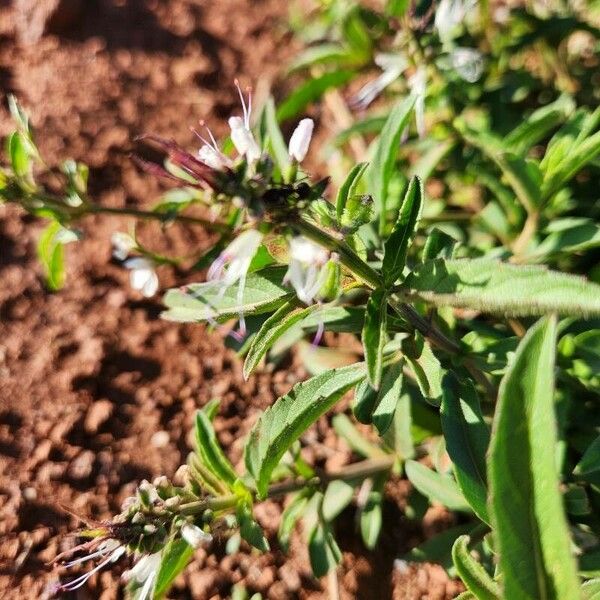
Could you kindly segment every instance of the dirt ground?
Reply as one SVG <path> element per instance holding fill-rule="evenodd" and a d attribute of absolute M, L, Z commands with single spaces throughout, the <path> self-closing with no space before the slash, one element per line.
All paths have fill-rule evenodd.
<path fill-rule="evenodd" d="M 47 597 L 50 584 L 69 575 L 49 564 L 56 555 L 76 543 L 68 534 L 82 524 L 60 507 L 97 519 L 110 518 L 141 479 L 172 474 L 190 450 L 189 434 L 195 409 L 214 397 L 222 397 L 222 409 L 215 423 L 220 438 L 234 461 L 241 461 L 241 441 L 259 412 L 306 374 L 294 357 L 274 369 L 264 369 L 245 383 L 238 358 L 224 346 L 223 336 L 199 326 L 169 324 L 159 319 L 160 300 L 143 300 L 128 287 L 128 274 L 110 258 L 110 232 L 127 225 L 105 217 L 90 218 L 81 226 L 86 238 L 68 251 L 68 280 L 65 289 L 53 295 L 44 290 L 34 244 L 42 226 L 12 207 L 0 206 L 0 596 L 7 599 Z M 295 49 L 284 28 L 288 4 L 274 0 L 0 0 L 0 134 L 10 129 L 4 94 L 15 93 L 31 115 L 42 151 L 52 165 L 72 156 L 91 165 L 91 193 L 99 202 L 114 206 L 148 206 L 159 194 L 158 184 L 137 170 L 129 158 L 135 136 L 147 132 L 171 136 L 190 148 L 197 144 L 189 128 L 204 117 L 219 133 L 238 103 L 232 83 L 235 76 L 264 90 L 270 86 Z M 387 524 L 378 550 L 369 554 L 355 535 L 351 509 L 343 515 L 339 534 L 344 560 L 339 570 L 340 598 L 444 599 L 454 597 L 462 587 L 448 580 L 440 566 L 412 565 L 407 572 L 394 572 L 393 559 L 449 521 L 447 513 L 431 510 L 422 530 L 408 524 L 402 513 L 408 482 L 397 482 L 385 505 Z M 177 582 L 170 598 L 225 599 L 236 581 L 269 599 L 328 598 L 328 582 L 312 579 L 304 546 L 299 535 L 287 557 L 277 550 L 263 557 L 243 548 L 237 555 L 225 556 L 225 540 L 217 540 L 210 551 L 198 550 L 194 563 Z M 120 597 L 120 567 L 95 576 L 72 597 L 109 599 Z M 316 429 L 315 457 L 340 464 L 351 459 L 348 449 L 336 440 L 324 419 Z M 166 236 L 165 248 L 174 253 L 211 243 L 203 232 L 173 228 Z M 265 503 L 257 512 L 274 545 L 281 504 Z M 178 283 L 182 275 L 164 267 L 160 272 L 162 288 Z M 159 229 L 144 232 L 152 242 L 163 238 Z"/>

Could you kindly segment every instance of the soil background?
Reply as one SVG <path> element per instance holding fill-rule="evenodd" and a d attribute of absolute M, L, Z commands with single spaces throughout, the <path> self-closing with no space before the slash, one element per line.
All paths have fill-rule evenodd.
<path fill-rule="evenodd" d="M 0 598 L 48 598 L 51 583 L 74 576 L 50 563 L 56 555 L 77 543 L 70 533 L 83 523 L 60 507 L 93 519 L 109 519 L 141 480 L 172 474 L 191 449 L 189 432 L 195 410 L 215 396 L 223 399 L 215 429 L 233 461 L 240 464 L 243 438 L 260 411 L 307 374 L 295 354 L 275 368 L 266 367 L 245 383 L 237 355 L 225 345 L 222 332 L 208 332 L 203 326 L 170 324 L 159 320 L 160 299 L 145 300 L 129 289 L 127 272 L 111 259 L 110 233 L 127 228 L 126 222 L 105 217 L 89 218 L 81 225 L 85 239 L 67 249 L 67 286 L 55 295 L 45 291 L 34 247 L 43 225 L 15 208 L 0 205 Z M 198 146 L 190 127 L 205 119 L 217 134 L 224 132 L 227 117 L 240 111 L 233 79 L 255 84 L 259 94 L 272 88 L 277 98 L 285 92 L 276 81 L 296 48 L 284 25 L 289 3 L 272 0 L 0 0 L 0 135 L 10 131 L 5 95 L 15 93 L 31 116 L 43 155 L 52 166 L 71 156 L 90 165 L 90 192 L 98 202 L 113 206 L 148 207 L 161 193 L 157 183 L 137 170 L 130 158 L 138 135 L 148 132 L 170 137 L 191 148 Z M 344 557 L 338 573 L 341 599 L 441 599 L 454 597 L 462 588 L 435 565 L 412 565 L 394 570 L 394 559 L 452 521 L 443 510 L 430 509 L 419 528 L 402 516 L 409 485 L 400 480 L 388 487 L 383 538 L 374 553 L 365 550 L 356 534 L 352 509 L 340 517 L 339 538 Z M 256 510 L 275 550 L 262 557 L 243 546 L 236 555 L 225 555 L 225 540 L 217 539 L 209 551 L 198 550 L 194 561 L 172 590 L 170 598 L 217 599 L 229 597 L 232 585 L 239 582 L 268 599 L 328 598 L 332 583 L 311 577 L 304 543 L 297 534 L 288 557 L 277 550 L 276 532 L 282 505 L 269 501 Z M 336 439 L 324 417 L 311 432 L 308 457 L 330 466 L 339 466 L 353 459 L 347 447 Z M 147 226 L 142 233 L 147 241 L 175 255 L 210 245 L 210 235 L 174 226 L 165 233 Z M 70 597 L 110 599 L 123 595 L 119 575 L 127 564 L 98 574 Z M 159 274 L 162 288 L 185 281 L 185 273 L 162 267 Z"/>

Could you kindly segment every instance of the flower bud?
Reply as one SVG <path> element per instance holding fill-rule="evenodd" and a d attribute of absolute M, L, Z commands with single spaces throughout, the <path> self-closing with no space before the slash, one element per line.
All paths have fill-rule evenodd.
<path fill-rule="evenodd" d="M 301 120 L 294 131 L 289 142 L 289 157 L 300 163 L 306 157 L 313 132 L 314 124 L 313 120 L 309 118 Z"/>
<path fill-rule="evenodd" d="M 194 548 L 198 547 L 201 544 L 209 544 L 212 540 L 212 536 L 206 533 L 200 528 L 195 525 L 189 523 L 185 523 L 181 528 L 181 534 L 183 538 L 188 544 Z"/>

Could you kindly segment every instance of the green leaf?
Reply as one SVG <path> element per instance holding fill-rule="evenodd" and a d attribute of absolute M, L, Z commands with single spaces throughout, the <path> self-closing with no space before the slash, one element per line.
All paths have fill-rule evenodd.
<path fill-rule="evenodd" d="M 168 290 L 163 299 L 165 306 L 169 309 L 160 315 L 167 320 L 182 322 L 196 322 L 215 319 L 221 321 L 237 317 L 242 313 L 246 315 L 251 314 L 258 314 L 274 311 L 293 296 L 292 292 L 282 282 L 287 268 L 278 266 L 265 269 L 258 272 L 248 274 L 244 287 L 241 304 L 238 300 L 238 284 L 231 286 L 223 292 L 218 284 L 211 282 L 190 285 L 184 290 L 177 288 Z"/>
<path fill-rule="evenodd" d="M 414 447 L 411 430 L 412 424 L 412 420 L 411 397 L 405 379 L 403 378 L 399 397 L 396 403 L 396 407 L 391 425 L 385 433 L 383 439 L 386 445 L 396 453 L 402 459 L 412 458 L 414 455 Z"/>
<path fill-rule="evenodd" d="M 542 315 L 551 312 L 583 316 L 600 315 L 600 286 L 590 282 L 581 277 L 548 270 L 540 266 L 518 266 L 482 258 L 451 260 L 437 259 L 416 267 L 407 278 L 403 286 L 409 298 L 424 300 L 438 306 L 450 306 L 480 310 L 484 312 L 514 316 Z"/>
<path fill-rule="evenodd" d="M 184 570 L 191 559 L 195 549 L 182 539 L 171 539 L 165 547 L 161 556 L 161 562 L 156 581 L 156 585 L 154 591 L 154 598 L 158 599 L 165 596 L 176 577 Z"/>
<path fill-rule="evenodd" d="M 533 212 L 537 210 L 541 202 L 541 191 L 542 175 L 539 167 L 536 163 L 526 160 L 510 151 L 504 142 L 491 133 L 483 131 L 473 131 L 462 125 L 459 120 L 458 125 L 464 138 L 472 145 L 477 148 L 494 162 L 502 172 L 518 199 L 528 212 Z"/>
<path fill-rule="evenodd" d="M 446 371 L 443 368 L 440 362 L 434 353 L 428 340 L 419 334 L 415 335 L 414 343 L 409 338 L 404 342 L 403 349 L 408 363 L 415 376 L 420 391 L 425 400 L 429 403 L 437 407 L 440 405 L 442 394 L 442 381 Z"/>
<path fill-rule="evenodd" d="M 367 424 L 374 423 L 380 435 L 384 435 L 391 425 L 398 404 L 401 398 L 403 379 L 403 360 L 389 366 L 385 369 L 381 386 L 379 390 L 375 390 L 365 381 L 357 389 L 353 406 L 354 415 L 359 422 Z"/>
<path fill-rule="evenodd" d="M 64 284 L 65 277 L 64 268 L 64 249 L 63 245 L 59 240 L 59 233 L 64 230 L 60 223 L 56 221 L 52 221 L 44 230 L 38 242 L 37 249 L 38 257 L 44 268 L 46 279 L 46 285 L 52 292 L 61 289 Z"/>
<path fill-rule="evenodd" d="M 600 600 L 600 579 L 592 579 L 584 583 L 581 588 L 582 596 L 582 600 Z"/>
<path fill-rule="evenodd" d="M 423 191 L 422 182 L 416 175 L 410 181 L 400 209 L 399 216 L 391 234 L 384 244 L 384 254 L 382 266 L 382 271 L 386 286 L 392 286 L 402 274 L 406 262 L 407 252 L 416 229 L 421 213 L 423 201 Z"/>
<path fill-rule="evenodd" d="M 269 145 L 272 150 L 276 163 L 282 173 L 286 170 L 289 164 L 289 158 L 288 149 L 278 124 L 275 104 L 273 99 L 270 95 L 265 105 L 264 112 L 265 127 L 268 138 Z"/>
<path fill-rule="evenodd" d="M 487 507 L 487 473 L 486 455 L 489 444 L 490 436 L 489 429 L 483 418 L 476 390 L 470 382 L 459 382 L 453 374 L 448 374 L 443 378 L 443 396 L 440 414 L 448 454 L 452 460 L 456 479 L 459 487 L 476 514 L 485 522 L 489 522 Z"/>
<path fill-rule="evenodd" d="M 13 171 L 18 178 L 28 178 L 31 172 L 31 164 L 29 155 L 27 151 L 27 146 L 20 132 L 13 132 L 8 139 L 8 151 Z"/>
<path fill-rule="evenodd" d="M 354 166 L 339 189 L 336 200 L 336 213 L 338 221 L 342 223 L 343 215 L 349 198 L 354 195 L 358 184 L 368 166 L 368 162 L 360 162 Z M 346 217 L 351 223 L 354 219 L 354 215 L 350 214 Z"/>
<path fill-rule="evenodd" d="M 231 487 L 238 478 L 230 462 L 222 451 L 211 421 L 207 413 L 202 410 L 196 411 L 195 426 L 195 438 L 198 454 L 204 465 L 215 475 Z"/>
<path fill-rule="evenodd" d="M 391 365 L 385 369 L 375 408 L 372 414 L 372 421 L 376 428 L 380 436 L 384 435 L 390 427 L 394 418 L 395 413 L 402 396 L 402 386 L 404 381 L 403 374 L 404 361 L 400 361 Z"/>
<path fill-rule="evenodd" d="M 536 247 L 528 254 L 528 260 L 537 259 L 542 260 L 549 256 L 552 256 L 558 253 L 570 253 L 581 252 L 600 246 L 600 227 L 590 219 L 582 218 L 565 218 L 552 223 L 545 231 L 550 234 Z"/>
<path fill-rule="evenodd" d="M 542 187 L 542 194 L 544 198 L 548 198 L 562 187 L 582 169 L 586 165 L 600 155 L 600 132 L 597 132 L 569 151 L 555 168 L 546 172 Z"/>
<path fill-rule="evenodd" d="M 270 550 L 269 544 L 260 525 L 256 521 L 253 517 L 251 509 L 245 504 L 241 504 L 237 510 L 237 517 L 240 528 L 240 534 L 242 538 L 252 546 L 256 548 L 262 552 L 266 552 Z"/>
<path fill-rule="evenodd" d="M 360 512 L 360 526 L 361 536 L 366 547 L 371 550 L 375 547 L 380 535 L 383 519 L 382 512 L 383 490 L 386 480 L 386 476 L 379 476 L 373 481 L 372 488 L 369 492 L 366 503 Z"/>
<path fill-rule="evenodd" d="M 371 385 L 374 389 L 378 389 L 380 384 L 383 367 L 383 348 L 386 340 L 387 324 L 387 307 L 386 292 L 380 288 L 372 292 L 367 302 L 364 325 L 362 333 L 362 341 L 368 376 Z"/>
<path fill-rule="evenodd" d="M 358 363 L 350 366 L 332 369 L 294 386 L 290 392 L 279 399 L 263 413 L 251 431 L 249 440 L 245 448 L 245 461 L 248 471 L 255 479 L 259 496 L 265 497 L 271 474 L 287 450 L 306 430 L 313 423 L 328 410 L 348 391 L 366 376 L 364 363 Z"/>
<path fill-rule="evenodd" d="M 583 479 L 595 485 L 600 485 L 600 434 L 590 445 L 586 450 L 584 454 L 574 470 L 574 474 Z"/>
<path fill-rule="evenodd" d="M 289 504 L 287 505 L 282 514 L 278 531 L 278 539 L 284 551 L 287 552 L 291 535 L 296 523 L 303 513 L 308 501 L 309 490 L 305 489 L 295 494 Z"/>
<path fill-rule="evenodd" d="M 346 414 L 341 413 L 334 416 L 332 420 L 333 427 L 336 433 L 346 441 L 352 451 L 366 458 L 380 457 L 385 456 L 385 452 L 378 446 L 374 445 L 363 436 Z"/>
<path fill-rule="evenodd" d="M 450 509 L 458 511 L 470 513 L 472 510 L 454 481 L 448 477 L 442 475 L 413 460 L 407 460 L 405 464 L 405 469 L 407 477 L 419 492 L 426 496 L 432 501 L 440 503 Z"/>
<path fill-rule="evenodd" d="M 452 566 L 451 551 L 456 539 L 461 535 L 465 534 L 469 534 L 473 531 L 474 527 L 473 523 L 469 523 L 449 528 L 438 534 L 419 545 L 413 548 L 401 558 L 409 562 L 427 562 L 440 564 L 447 570 Z"/>
<path fill-rule="evenodd" d="M 416 100 L 415 96 L 411 95 L 398 103 L 394 106 L 384 125 L 377 144 L 373 160 L 369 169 L 371 187 L 376 209 L 380 219 L 380 231 L 383 231 L 386 219 L 388 187 L 393 173 L 398 152 L 399 144 L 402 134 L 408 122 Z"/>
<path fill-rule="evenodd" d="M 557 429 L 553 402 L 556 335 L 556 317 L 550 316 L 540 320 L 529 330 L 520 343 L 513 361 L 501 383 L 494 420 L 488 461 L 490 492 L 489 510 L 494 529 L 503 579 L 504 597 L 515 599 L 558 600 L 580 598 L 577 573 L 571 550 L 570 537 L 561 498 L 556 462 Z"/>
<path fill-rule="evenodd" d="M 540 141 L 553 129 L 561 124 L 573 111 L 575 105 L 573 99 L 566 95 L 563 95 L 554 102 L 536 110 L 530 115 L 508 135 L 503 140 L 504 145 L 517 155 L 523 155 L 532 147 Z"/>
<path fill-rule="evenodd" d="M 334 538 L 330 528 L 327 524 L 319 523 L 313 527 L 309 536 L 308 546 L 310 562 L 314 576 L 318 578 L 324 576 L 330 571 L 336 568 L 337 564 L 341 561 L 342 555 L 340 550 Z"/>
<path fill-rule="evenodd" d="M 455 542 L 452 549 L 452 554 L 453 562 L 461 579 L 478 600 L 501 600 L 501 592 L 498 585 L 485 570 L 483 566 L 472 557 L 468 549 L 468 544 L 470 539 L 468 535 L 462 535 Z"/>
<path fill-rule="evenodd" d="M 342 480 L 333 480 L 328 485 L 325 491 L 322 503 L 322 514 L 324 519 L 329 522 L 335 519 L 350 503 L 354 494 L 354 487 L 348 483 Z"/>
<path fill-rule="evenodd" d="M 352 54 L 344 47 L 335 43 L 324 43 L 315 46 L 309 47 L 302 51 L 293 61 L 289 68 L 290 72 L 306 68 L 314 65 L 331 64 L 338 66 L 347 64 L 353 62 Z"/>
<path fill-rule="evenodd" d="M 316 101 L 329 89 L 333 87 L 340 87 L 354 77 L 355 73 L 349 70 L 337 70 L 335 71 L 326 73 L 316 78 L 310 79 L 295 89 L 279 106 L 277 113 L 278 120 L 282 122 L 292 118 L 303 112 L 308 105 Z"/>
<path fill-rule="evenodd" d="M 298 307 L 296 298 L 284 304 L 265 321 L 253 340 L 245 360 L 243 370 L 244 377 L 247 379 L 252 372 L 258 365 L 261 359 L 277 340 L 296 324 L 320 308 L 318 304 L 307 307 Z"/>
<path fill-rule="evenodd" d="M 423 250 L 423 260 L 424 262 L 438 258 L 451 258 L 458 242 L 457 240 L 443 231 L 436 227 L 435 227 L 430 230 Z"/>

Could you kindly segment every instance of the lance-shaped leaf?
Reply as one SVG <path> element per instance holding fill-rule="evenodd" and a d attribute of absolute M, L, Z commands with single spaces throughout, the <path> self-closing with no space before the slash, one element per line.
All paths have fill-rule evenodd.
<path fill-rule="evenodd" d="M 321 508 L 323 517 L 325 521 L 332 522 L 350 503 L 354 494 L 354 487 L 345 481 L 341 480 L 333 480 L 328 485 L 324 494 Z"/>
<path fill-rule="evenodd" d="M 236 480 L 237 476 L 230 462 L 224 454 L 219 443 L 211 421 L 207 413 L 202 410 L 196 411 L 195 430 L 195 437 L 198 454 L 204 465 L 215 475 L 222 481 L 232 486 Z"/>
<path fill-rule="evenodd" d="M 284 510 L 282 514 L 278 531 L 278 539 L 283 550 L 287 552 L 291 536 L 296 523 L 303 513 L 309 500 L 310 490 L 307 487 L 296 494 Z"/>
<path fill-rule="evenodd" d="M 390 428 L 396 408 L 401 398 L 403 379 L 403 362 L 396 362 L 385 369 L 379 391 L 375 390 L 366 381 L 357 389 L 353 409 L 354 415 L 358 421 L 366 424 L 373 423 L 381 436 Z"/>
<path fill-rule="evenodd" d="M 504 145 L 514 152 L 519 155 L 523 155 L 533 146 L 541 140 L 551 131 L 565 120 L 574 109 L 575 104 L 571 97 L 563 95 L 554 102 L 544 106 L 536 110 L 525 120 L 505 137 L 503 141 Z"/>
<path fill-rule="evenodd" d="M 416 489 L 431 500 L 442 504 L 452 510 L 470 513 L 472 510 L 462 494 L 456 483 L 448 477 L 440 474 L 413 460 L 408 460 L 405 464 L 406 475 Z"/>
<path fill-rule="evenodd" d="M 209 282 L 190 285 L 183 289 L 169 289 L 162 300 L 168 309 L 160 315 L 167 320 L 182 322 L 197 322 L 207 320 L 225 320 L 236 317 L 241 313 L 248 314 L 259 314 L 275 310 L 292 297 L 292 292 L 283 283 L 286 267 L 270 267 L 257 272 L 248 274 L 240 303 L 238 299 L 238 283 L 224 290 L 215 282 Z"/>
<path fill-rule="evenodd" d="M 380 535 L 383 519 L 382 511 L 383 493 L 384 487 L 387 479 L 387 475 L 380 475 L 372 481 L 372 487 L 368 494 L 366 502 L 360 511 L 360 526 L 361 536 L 366 547 L 371 550 L 375 547 Z"/>
<path fill-rule="evenodd" d="M 386 340 L 387 324 L 387 310 L 386 291 L 379 289 L 372 292 L 367 302 L 364 325 L 362 333 L 362 340 L 369 381 L 374 389 L 378 389 L 380 384 L 383 366 L 383 348 Z"/>
<path fill-rule="evenodd" d="M 504 597 L 516 600 L 547 600 L 578 599 L 580 595 L 576 567 L 571 551 L 570 535 L 563 507 L 556 464 L 557 428 L 553 402 L 556 335 L 557 331 L 556 318 L 551 316 L 540 320 L 530 329 L 520 343 L 513 361 L 501 383 L 493 426 L 489 455 L 488 470 L 490 493 L 489 511 L 494 530 L 502 576 Z"/>
<path fill-rule="evenodd" d="M 410 298 L 424 300 L 438 306 L 451 306 L 478 310 L 489 313 L 517 316 L 543 315 L 549 312 L 585 316 L 600 315 L 600 286 L 581 277 L 548 270 L 540 266 L 518 266 L 484 258 L 451 260 L 438 259 L 416 267 L 407 278 L 403 286 L 403 292 Z"/>
<path fill-rule="evenodd" d="M 342 86 L 354 77 L 354 72 L 349 70 L 336 70 L 336 71 L 325 73 L 318 77 L 310 79 L 298 87 L 288 96 L 281 102 L 277 110 L 277 118 L 281 122 L 294 117 L 304 111 L 307 106 L 313 102 L 317 101 L 328 89 Z"/>
<path fill-rule="evenodd" d="M 338 222 L 342 223 L 342 218 L 347 205 L 348 199 L 356 193 L 357 186 L 361 179 L 368 165 L 366 162 L 361 162 L 354 166 L 339 189 L 336 200 L 336 213 Z M 347 215 L 347 218 L 350 222 L 354 220 L 353 215 Z"/>
<path fill-rule="evenodd" d="M 574 471 L 575 475 L 588 481 L 595 485 L 600 485 L 600 436 L 598 436 L 590 445 L 586 450 Z"/>
<path fill-rule="evenodd" d="M 494 581 L 481 564 L 474 559 L 469 552 L 468 545 L 470 539 L 468 535 L 462 535 L 455 542 L 452 549 L 452 558 L 459 575 L 467 587 L 474 595 L 479 600 L 501 600 L 501 593 L 499 585 Z"/>
<path fill-rule="evenodd" d="M 284 304 L 265 321 L 253 340 L 244 363 L 243 373 L 246 380 L 252 372 L 257 366 L 262 358 L 278 339 L 299 322 L 321 307 L 317 304 L 307 307 L 298 307 L 295 298 Z"/>
<path fill-rule="evenodd" d="M 412 95 L 395 105 L 384 125 L 377 144 L 374 157 L 369 170 L 372 193 L 374 198 L 376 210 L 380 219 L 380 231 L 385 223 L 388 189 L 393 172 L 401 137 L 409 119 L 417 97 Z"/>
<path fill-rule="evenodd" d="M 264 133 L 268 140 L 268 144 L 272 150 L 277 165 L 282 173 L 288 166 L 290 161 L 287 146 L 285 142 L 277 120 L 275 105 L 273 98 L 269 97 L 265 105 L 262 115 L 261 115 L 264 122 Z"/>
<path fill-rule="evenodd" d="M 489 523 L 487 507 L 487 474 L 486 455 L 490 438 L 489 429 L 483 418 L 476 390 L 469 382 L 459 382 L 453 374 L 447 374 L 443 381 L 443 395 L 441 407 L 441 421 L 448 454 L 452 461 L 457 482 L 466 499 L 480 519 Z"/>
<path fill-rule="evenodd" d="M 315 577 L 320 577 L 325 575 L 330 571 L 336 568 L 341 561 L 342 555 L 328 523 L 318 522 L 310 532 L 308 542 L 308 548 L 310 561 L 313 573 Z"/>
<path fill-rule="evenodd" d="M 156 579 L 156 584 L 154 590 L 154 598 L 158 599 L 164 597 L 167 593 L 171 585 L 178 575 L 184 570 L 194 554 L 194 548 L 182 539 L 171 539 L 167 544 L 162 552 L 160 565 Z"/>
<path fill-rule="evenodd" d="M 279 399 L 263 413 L 251 432 L 245 451 L 245 462 L 249 473 L 254 477 L 260 498 L 265 496 L 271 474 L 285 453 L 307 428 L 329 409 L 348 391 L 362 380 L 366 375 L 364 363 L 351 365 L 330 370 L 294 386 L 290 392 Z"/>
<path fill-rule="evenodd" d="M 386 286 L 391 286 L 402 274 L 406 261 L 407 253 L 421 214 L 423 199 L 423 192 L 422 181 L 416 175 L 410 181 L 400 209 L 399 216 L 391 234 L 385 243 L 382 270 Z"/>

